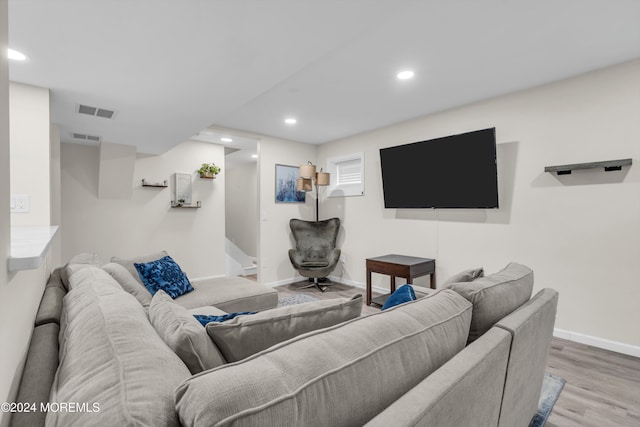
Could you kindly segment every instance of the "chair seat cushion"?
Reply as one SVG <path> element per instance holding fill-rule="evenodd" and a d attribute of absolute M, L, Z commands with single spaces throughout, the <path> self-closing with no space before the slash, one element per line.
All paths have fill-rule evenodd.
<path fill-rule="evenodd" d="M 303 261 L 301 264 L 302 267 L 310 268 L 317 267 L 326 267 L 330 264 L 326 261 Z"/>

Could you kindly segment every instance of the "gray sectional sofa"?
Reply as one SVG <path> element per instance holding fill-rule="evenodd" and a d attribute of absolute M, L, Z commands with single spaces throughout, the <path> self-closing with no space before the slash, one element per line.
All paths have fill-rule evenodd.
<path fill-rule="evenodd" d="M 234 347 L 230 350 L 212 339 L 221 362 L 201 366 L 198 374 L 180 351 L 195 344 L 195 339 L 174 348 L 159 331 L 156 319 L 164 320 L 170 311 L 154 313 L 156 304 L 163 304 L 160 292 L 146 305 L 106 268 L 89 265 L 66 267 L 70 291 L 64 286 L 60 269 L 54 271 L 46 287 L 38 315 L 18 398 L 22 402 L 74 403 L 74 410 L 14 414 L 12 426 L 211 426 L 215 425 L 258 426 L 298 425 L 303 426 L 527 426 L 537 408 L 556 312 L 558 293 L 545 288 L 532 297 L 533 273 L 523 265 L 511 264 L 501 272 L 466 283 L 457 283 L 413 301 L 373 315 L 358 316 L 362 301 L 357 298 L 324 304 L 299 315 L 303 308 L 281 308 L 261 310 L 254 321 L 243 315 L 214 333 L 206 331 Z M 260 305 L 268 293 L 255 284 L 245 302 Z M 232 289 L 233 308 L 243 309 L 242 298 Z M 244 328 L 253 321 L 258 327 L 253 339 Z M 179 306 L 178 298 L 168 306 L 191 312 L 195 309 Z M 269 312 L 275 313 L 273 327 L 268 328 Z M 333 309 L 337 315 L 329 318 L 324 313 Z M 243 341 L 252 349 L 241 353 Z M 279 338 L 270 343 L 268 337 L 273 334 Z M 210 313 L 225 313 L 216 307 Z M 255 336 L 267 337 L 264 343 Z M 312 327 L 316 318 L 319 329 Z"/>

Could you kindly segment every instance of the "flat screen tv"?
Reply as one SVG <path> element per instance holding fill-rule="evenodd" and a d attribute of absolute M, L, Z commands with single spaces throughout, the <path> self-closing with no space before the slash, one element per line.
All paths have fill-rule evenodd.
<path fill-rule="evenodd" d="M 403 145 L 380 149 L 383 188 L 385 208 L 498 208 L 498 196 L 495 127 L 481 130 Z"/>

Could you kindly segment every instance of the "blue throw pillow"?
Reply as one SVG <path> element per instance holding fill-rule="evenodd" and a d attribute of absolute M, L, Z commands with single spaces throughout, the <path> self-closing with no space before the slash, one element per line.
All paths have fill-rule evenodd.
<path fill-rule="evenodd" d="M 385 302 L 381 310 L 385 310 L 394 306 L 408 302 L 416 300 L 416 296 L 413 287 L 409 285 L 403 285 L 394 292 L 389 297 Z"/>
<path fill-rule="evenodd" d="M 174 260 L 170 256 L 166 256 L 158 260 L 146 263 L 133 263 L 142 282 L 153 296 L 160 288 L 173 299 L 194 290 L 187 277 Z"/>
<path fill-rule="evenodd" d="M 240 315 L 245 315 L 256 314 L 256 312 L 236 312 L 238 313 L 233 313 L 222 315 L 194 315 L 195 318 L 204 326 L 211 322 L 223 322 L 234 318 Z"/>

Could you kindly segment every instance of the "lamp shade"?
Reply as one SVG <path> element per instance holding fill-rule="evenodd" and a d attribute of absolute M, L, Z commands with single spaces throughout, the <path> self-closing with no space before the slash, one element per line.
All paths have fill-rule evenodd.
<path fill-rule="evenodd" d="M 330 185 L 330 173 L 326 172 L 320 172 L 316 173 L 316 184 L 319 186 L 326 186 Z"/>
<path fill-rule="evenodd" d="M 300 177 L 304 178 L 308 178 L 310 179 L 314 177 L 316 173 L 316 166 L 312 164 L 309 164 L 305 165 L 301 165 L 299 169 L 299 173 Z"/>
<path fill-rule="evenodd" d="M 304 192 L 313 190 L 312 189 L 312 183 L 311 179 L 305 178 L 298 178 L 296 181 L 296 190 L 299 191 L 304 191 Z"/>

